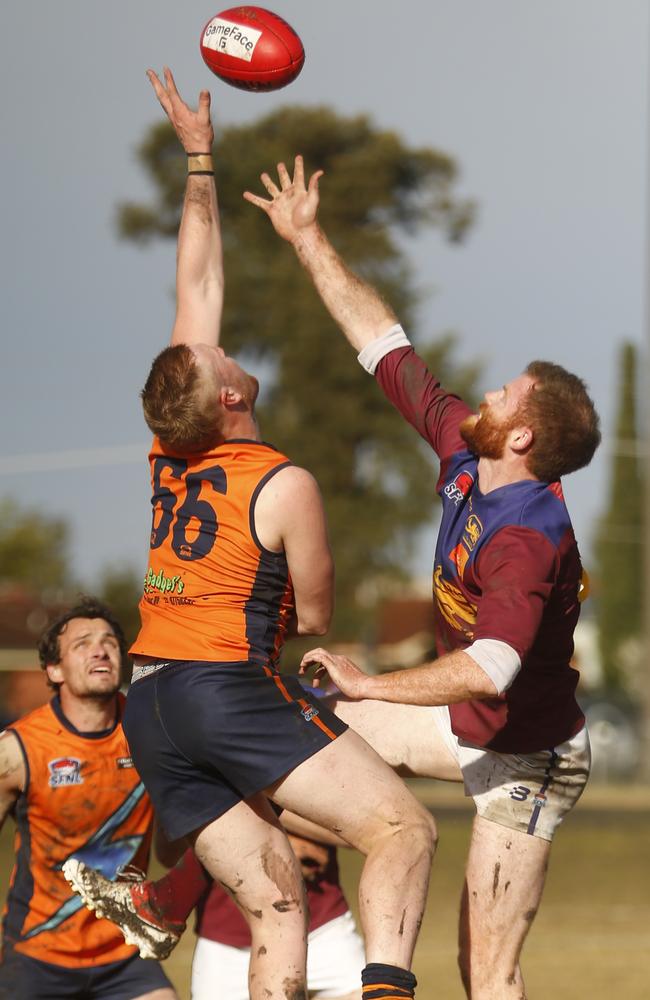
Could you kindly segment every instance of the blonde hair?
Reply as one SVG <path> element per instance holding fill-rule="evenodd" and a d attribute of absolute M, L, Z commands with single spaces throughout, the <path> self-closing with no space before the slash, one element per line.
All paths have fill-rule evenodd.
<path fill-rule="evenodd" d="M 155 358 L 141 395 L 144 414 L 147 425 L 164 445 L 180 453 L 195 453 L 209 450 L 222 440 L 221 417 L 218 405 L 218 388 L 216 378 L 212 378 L 197 365 L 195 354 L 187 344 L 181 344 L 166 348 Z"/>

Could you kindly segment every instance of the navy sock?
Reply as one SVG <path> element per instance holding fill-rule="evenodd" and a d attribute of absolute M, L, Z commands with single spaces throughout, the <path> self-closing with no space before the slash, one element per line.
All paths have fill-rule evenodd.
<path fill-rule="evenodd" d="M 363 1000 L 409 1000 L 414 997 L 417 981 L 414 975 L 409 971 L 395 966 L 378 963 L 370 963 L 362 970 L 362 994 Z"/>

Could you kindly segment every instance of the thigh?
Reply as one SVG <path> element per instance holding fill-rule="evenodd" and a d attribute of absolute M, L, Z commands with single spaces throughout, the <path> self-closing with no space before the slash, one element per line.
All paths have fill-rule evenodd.
<path fill-rule="evenodd" d="M 388 827 L 401 825 L 405 819 L 420 821 L 424 827 L 433 822 L 404 783 L 372 748 L 353 729 L 349 729 L 335 741 L 297 767 L 267 791 L 270 798 L 284 808 L 339 835 L 347 842 L 365 854 Z"/>
<path fill-rule="evenodd" d="M 353 702 L 339 697 L 332 704 L 333 712 L 354 730 L 394 769 L 403 777 L 425 777 L 459 782 L 462 778 L 459 766 L 442 737 L 430 707 L 397 704 L 368 700 Z"/>
<path fill-rule="evenodd" d="M 356 929 L 352 915 L 348 912 L 330 921 L 310 934 L 308 940 L 307 978 L 310 998 L 314 1000 L 361 1000 L 361 972 L 365 965 L 365 957 L 363 941 Z"/>
<path fill-rule="evenodd" d="M 250 956 L 250 948 L 238 948 L 198 936 L 192 961 L 191 1000 L 212 1000 L 216 997 L 223 997 L 229 1000 L 248 1000 L 249 995 L 248 982 L 248 971 Z"/>
<path fill-rule="evenodd" d="M 299 866 L 286 835 L 266 797 L 259 794 L 237 805 L 198 832 L 194 839 L 195 853 L 210 875 L 225 887 L 248 920 L 262 917 L 262 910 L 269 907 L 279 913 L 292 910 L 306 911 L 303 880 Z"/>
<path fill-rule="evenodd" d="M 559 825 L 578 800 L 587 782 L 590 766 L 590 751 L 587 733 L 585 728 L 570 740 L 550 750 L 525 755 L 496 753 L 459 744 L 459 754 L 467 794 L 473 797 L 479 816 L 515 831 L 551 842 Z"/>
<path fill-rule="evenodd" d="M 160 686 L 163 671 L 135 682 L 129 690 L 123 721 L 123 726 L 135 765 L 153 802 L 157 817 L 168 839 L 174 841 L 191 833 L 225 812 L 242 799 L 241 795 L 215 769 L 209 770 L 198 766 L 177 743 L 167 726 L 174 711 L 168 696 L 162 705 Z M 193 729 L 192 706 L 179 694 L 175 702 L 176 717 L 174 721 L 175 727 Z M 166 688 L 176 680 L 176 687 L 182 687 L 178 669 L 172 668 L 164 679 Z"/>

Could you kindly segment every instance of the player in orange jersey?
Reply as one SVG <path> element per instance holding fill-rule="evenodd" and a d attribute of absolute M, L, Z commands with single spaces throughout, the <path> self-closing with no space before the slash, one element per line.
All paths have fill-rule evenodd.
<path fill-rule="evenodd" d="M 121 628 L 107 607 L 88 598 L 59 618 L 46 630 L 39 647 L 41 663 L 56 694 L 49 703 L 13 723 L 0 737 L 0 823 L 11 810 L 16 822 L 16 859 L 3 918 L 3 957 L 0 966 L 0 1000 L 63 1000 L 83 997 L 87 1000 L 176 1000 L 176 994 L 158 963 L 144 961 L 108 920 L 96 920 L 72 893 L 60 869 L 70 857 L 98 866 L 109 879 L 130 863 L 146 870 L 152 834 L 152 806 L 132 761 L 121 724 L 124 699 L 119 690 L 125 643 Z"/>
<path fill-rule="evenodd" d="M 214 878 L 226 885 L 249 922 L 252 939 L 249 987 L 252 1000 L 303 1000 L 307 995 L 305 967 L 307 916 L 300 868 L 266 795 L 279 805 L 333 830 L 367 856 L 359 888 L 368 962 L 362 978 L 374 997 L 413 997 L 415 980 L 409 968 L 425 901 L 435 834 L 432 818 L 367 743 L 300 687 L 298 680 L 278 673 L 278 655 L 286 634 L 325 634 L 331 619 L 333 570 L 321 497 L 314 478 L 261 440 L 254 409 L 259 384 L 218 346 L 223 293 L 222 252 L 211 152 L 213 140 L 208 91 L 201 92 L 197 113 L 184 104 L 168 69 L 163 82 L 150 70 L 149 79 L 187 154 L 189 172 L 178 241 L 176 318 L 170 346 L 155 360 L 143 392 L 144 415 L 155 436 L 151 454 L 153 516 L 150 558 L 141 605 L 142 627 L 133 649 L 136 665 L 123 721 L 133 756 L 169 840 L 188 835 L 200 860 Z M 76 886 L 90 905 L 103 905 L 83 865 L 75 873 Z"/>

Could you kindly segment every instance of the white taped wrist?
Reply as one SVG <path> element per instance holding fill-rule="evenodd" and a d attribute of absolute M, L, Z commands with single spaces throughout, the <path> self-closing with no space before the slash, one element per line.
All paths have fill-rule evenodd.
<path fill-rule="evenodd" d="M 396 324 L 380 337 L 365 345 L 358 355 L 358 360 L 362 367 L 370 374 L 374 375 L 379 362 L 388 354 L 397 348 L 410 347 L 410 343 L 400 324 Z"/>
<path fill-rule="evenodd" d="M 502 694 L 512 683 L 521 668 L 521 661 L 517 652 L 509 645 L 501 640 L 491 639 L 479 639 L 464 650 L 490 678 L 497 689 L 497 694 Z"/>

